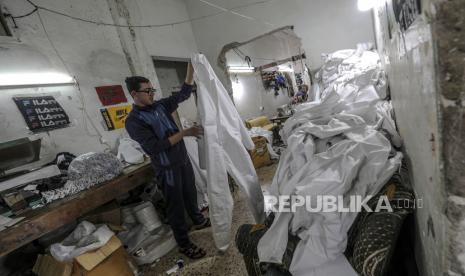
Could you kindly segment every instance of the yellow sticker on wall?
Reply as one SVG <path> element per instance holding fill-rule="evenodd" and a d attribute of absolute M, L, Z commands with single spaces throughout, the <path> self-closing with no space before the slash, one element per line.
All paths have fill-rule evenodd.
<path fill-rule="evenodd" d="M 128 115 L 132 108 L 132 105 L 125 105 L 121 106 L 116 106 L 105 108 L 100 109 L 101 113 L 103 117 L 108 130 L 112 130 L 117 129 L 124 128 L 127 115 Z"/>

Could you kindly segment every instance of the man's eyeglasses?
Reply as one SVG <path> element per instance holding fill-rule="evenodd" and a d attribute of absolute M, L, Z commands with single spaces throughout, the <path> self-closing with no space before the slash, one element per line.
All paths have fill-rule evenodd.
<path fill-rule="evenodd" d="M 155 93 L 156 91 L 156 89 L 154 88 L 147 88 L 147 89 L 136 91 L 137 92 L 141 92 L 149 94 L 151 93 Z"/>

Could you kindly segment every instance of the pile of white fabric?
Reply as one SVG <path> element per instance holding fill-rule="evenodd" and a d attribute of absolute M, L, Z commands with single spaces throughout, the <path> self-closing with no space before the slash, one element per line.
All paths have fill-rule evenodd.
<path fill-rule="evenodd" d="M 341 50 L 324 57 L 324 64 L 317 74 L 317 86 L 315 90 L 319 91 L 317 100 L 299 105 L 293 117 L 287 120 L 281 132 L 282 139 L 287 143 L 287 148 L 282 155 L 270 192 L 273 196 L 290 195 L 310 196 L 311 206 L 315 209 L 316 197 L 322 195 L 343 196 L 344 206 L 349 201 L 351 195 L 359 195 L 363 197 L 376 194 L 399 167 L 402 157 L 392 146 L 400 147 L 401 140 L 396 130 L 390 102 L 386 100 L 386 77 L 380 66 L 378 54 L 359 46 L 357 50 Z M 296 212 L 277 213 L 273 224 L 259 242 L 258 251 L 261 262 L 281 263 L 282 257 L 287 245 L 288 232 L 299 236 L 301 240 L 296 248 L 290 269 L 292 275 L 319 275 L 332 266 L 347 267 L 347 260 L 343 256 L 347 240 L 347 232 L 357 216 L 357 212 L 309 212 L 305 205 L 296 208 Z M 339 275 L 348 275 L 347 271 L 341 270 Z M 340 261 L 346 265 L 334 264 Z"/>

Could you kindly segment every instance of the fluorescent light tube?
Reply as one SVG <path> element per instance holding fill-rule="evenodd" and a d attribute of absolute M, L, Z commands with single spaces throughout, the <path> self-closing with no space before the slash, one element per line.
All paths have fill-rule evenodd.
<path fill-rule="evenodd" d="M 294 69 L 289 66 L 281 65 L 278 66 L 278 71 L 283 72 L 294 72 Z"/>
<path fill-rule="evenodd" d="M 377 7 L 381 5 L 386 0 L 358 0 L 357 6 L 358 4 L 358 9 L 361 11 L 367 11 L 375 7 Z"/>
<path fill-rule="evenodd" d="M 43 73 L 0 73 L 0 87 L 28 86 L 54 85 L 74 84 L 75 82 L 74 78 L 66 74 L 61 73 L 49 72 L 45 72 Z"/>
<path fill-rule="evenodd" d="M 228 71 L 232 73 L 250 73 L 255 72 L 255 68 L 254 67 L 242 66 L 230 66 L 229 68 L 228 66 Z"/>

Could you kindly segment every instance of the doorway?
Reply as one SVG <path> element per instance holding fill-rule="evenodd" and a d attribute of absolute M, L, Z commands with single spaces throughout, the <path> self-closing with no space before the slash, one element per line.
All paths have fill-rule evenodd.
<path fill-rule="evenodd" d="M 161 90 L 162 97 L 169 97 L 179 92 L 184 82 L 187 71 L 188 58 L 153 57 L 153 61 Z M 181 128 L 183 119 L 191 123 L 198 121 L 196 101 L 196 91 L 194 87 L 193 96 L 180 104 L 178 110 L 172 114 L 179 128 Z"/>

